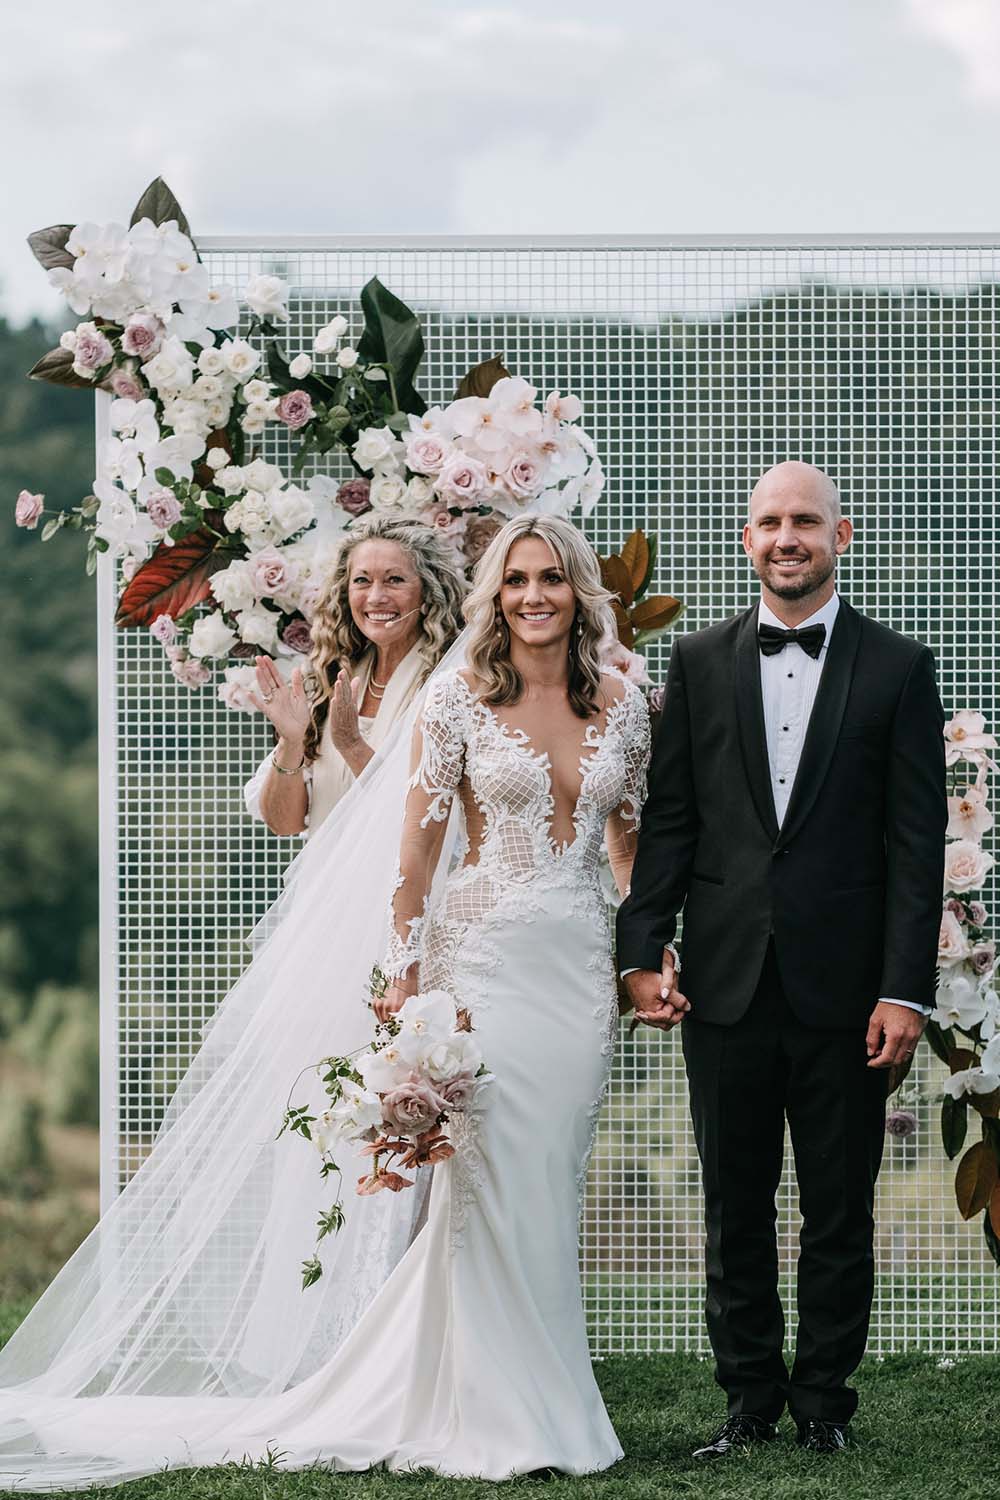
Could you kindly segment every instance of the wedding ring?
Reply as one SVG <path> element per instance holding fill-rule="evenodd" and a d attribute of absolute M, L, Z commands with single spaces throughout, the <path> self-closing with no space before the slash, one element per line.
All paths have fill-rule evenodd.
<path fill-rule="evenodd" d="M 270 693 L 263 693 L 262 698 L 265 703 L 270 703 L 275 695 L 273 691 Z"/>

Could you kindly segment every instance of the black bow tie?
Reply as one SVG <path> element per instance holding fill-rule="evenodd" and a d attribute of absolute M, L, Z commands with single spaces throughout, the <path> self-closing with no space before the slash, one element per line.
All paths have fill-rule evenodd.
<path fill-rule="evenodd" d="M 758 627 L 758 642 L 760 651 L 766 656 L 777 655 L 788 643 L 795 642 L 813 659 L 818 659 L 826 638 L 826 626 L 821 623 L 799 629 L 782 629 L 763 622 Z"/>

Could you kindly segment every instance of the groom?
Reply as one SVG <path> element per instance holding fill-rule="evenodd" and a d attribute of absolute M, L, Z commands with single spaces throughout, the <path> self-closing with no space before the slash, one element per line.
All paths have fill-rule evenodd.
<path fill-rule="evenodd" d="M 762 584 L 761 602 L 737 618 L 676 640 L 629 895 L 618 916 L 618 960 L 639 1019 L 666 1030 L 684 1017 L 683 1046 L 706 1199 L 706 1316 L 719 1382 L 727 1394 L 729 1418 L 696 1454 L 711 1458 L 776 1436 L 776 1421 L 787 1403 L 803 1447 L 828 1453 L 842 1448 L 858 1395 L 846 1382 L 865 1350 L 873 1288 L 873 1192 L 882 1154 L 888 1071 L 913 1055 L 932 1004 L 942 895 L 946 807 L 942 715 L 930 650 L 858 613 L 835 590 L 835 564 L 853 536 L 832 480 L 815 467 L 793 461 L 765 472 L 753 493 L 742 542 Z M 790 1374 L 783 1359 L 784 1319 L 779 1293 L 774 1211 L 788 1120 L 804 1223 L 798 1267 L 798 1335 Z M 683 906 L 682 975 L 671 944 Z"/>

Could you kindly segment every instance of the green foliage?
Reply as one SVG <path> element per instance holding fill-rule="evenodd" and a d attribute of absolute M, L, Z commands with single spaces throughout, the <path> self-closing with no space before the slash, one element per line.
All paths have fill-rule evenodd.
<path fill-rule="evenodd" d="M 51 1165 L 42 1135 L 43 1108 L 39 1100 L 6 1090 L 0 1102 L 0 1193 L 13 1197 L 35 1197 L 44 1192 L 51 1179 Z"/>

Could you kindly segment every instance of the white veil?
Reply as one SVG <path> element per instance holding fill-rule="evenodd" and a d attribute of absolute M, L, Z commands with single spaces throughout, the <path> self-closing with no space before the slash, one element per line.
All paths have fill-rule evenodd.
<path fill-rule="evenodd" d="M 291 1086 L 300 1070 L 325 1055 L 351 1053 L 371 1040 L 373 1021 L 367 1003 L 369 972 L 385 951 L 414 726 L 425 694 L 421 691 L 357 781 L 291 865 L 285 891 L 255 931 L 255 957 L 205 1029 L 201 1046 L 177 1089 L 148 1158 L 0 1352 L 0 1488 L 43 1489 L 117 1482 L 138 1469 L 73 1441 L 73 1451 L 54 1452 L 48 1439 L 57 1409 L 68 1418 L 61 1431 L 89 1431 L 76 1420 L 83 1409 L 96 1418 L 109 1404 L 76 1397 L 257 1397 L 275 1395 L 307 1378 L 335 1351 L 410 1242 L 420 1205 L 417 1190 L 359 1198 L 352 1189 L 365 1161 L 341 1153 L 346 1224 L 318 1248 L 325 1272 L 317 1284 L 302 1291 L 300 1263 L 314 1253 L 318 1215 L 335 1197 L 334 1180 L 321 1181 L 318 1155 L 294 1135 L 276 1137 Z M 325 1099 L 319 1079 L 310 1070 L 293 1092 L 292 1102 L 321 1106 Z M 459 813 L 454 814 L 439 862 L 435 887 L 443 883 L 455 842 Z M 432 675 L 455 669 L 464 661 L 464 634 Z M 142 1402 L 126 1401 L 133 1427 L 143 1424 Z M 191 1409 L 170 1402 L 176 1429 Z"/>

